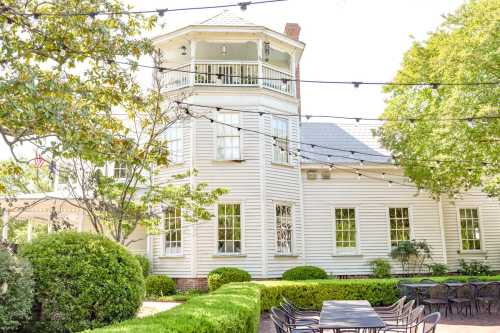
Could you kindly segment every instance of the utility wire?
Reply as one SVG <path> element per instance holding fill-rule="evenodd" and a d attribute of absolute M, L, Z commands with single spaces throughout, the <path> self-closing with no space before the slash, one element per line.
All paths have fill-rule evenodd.
<path fill-rule="evenodd" d="M 398 158 L 394 156 L 390 156 L 382 154 L 376 153 L 365 152 L 336 147 L 332 147 L 314 143 L 304 142 L 287 138 L 279 138 L 278 136 L 257 130 L 245 128 L 235 125 L 223 122 L 202 114 L 194 115 L 188 108 L 184 108 L 184 112 L 188 115 L 194 118 L 203 118 L 213 123 L 215 123 L 233 128 L 239 131 L 243 130 L 244 131 L 266 136 L 272 138 L 276 141 L 280 140 L 289 143 L 293 143 L 301 146 L 310 146 L 312 149 L 317 148 L 348 153 L 352 155 L 356 154 L 374 157 L 387 158 L 391 165 L 399 165 L 394 163 Z M 474 161 L 438 159 L 416 159 L 413 161 L 434 162 L 438 164 L 445 163 L 473 163 L 480 162 L 484 166 L 492 165 L 496 167 L 497 163 L 482 161 Z M 359 159 L 362 161 L 371 162 L 367 160 Z"/>
<path fill-rule="evenodd" d="M 141 10 L 119 11 L 103 11 L 71 12 L 58 12 L 60 13 L 39 11 L 35 12 L 23 12 L 17 14 L 24 16 L 38 18 L 42 16 L 72 17 L 77 16 L 87 16 L 93 18 L 99 15 L 113 16 L 124 15 L 132 15 L 155 14 L 159 15 L 161 17 L 167 13 L 197 10 L 220 9 L 234 7 L 238 7 L 244 11 L 251 5 L 256 5 L 279 2 L 283 2 L 288 0 L 265 0 L 261 1 L 249 1 L 219 5 L 200 6 L 179 8 L 165 8 L 150 10 Z M 11 8 L 11 7 L 0 2 L 0 9 L 5 8 Z"/>
<path fill-rule="evenodd" d="M 439 118 L 435 119 L 415 118 L 400 118 L 396 119 L 386 118 L 377 118 L 355 117 L 343 116 L 321 115 L 308 115 L 290 114 L 275 112 L 252 110 L 237 109 L 219 106 L 212 106 L 178 101 L 174 101 L 179 105 L 181 104 L 187 106 L 214 109 L 214 108 L 218 111 L 224 110 L 225 111 L 229 111 L 253 114 L 258 114 L 259 116 L 270 115 L 284 117 L 302 117 L 307 119 L 314 118 L 325 118 L 345 120 L 355 120 L 357 124 L 361 121 L 399 122 L 411 122 L 409 123 L 426 121 L 431 122 L 465 121 L 469 123 L 478 120 L 487 120 L 500 119 L 500 114 L 485 116 L 475 116 L 456 118 Z M 475 124 L 471 124 L 472 127 Z"/>

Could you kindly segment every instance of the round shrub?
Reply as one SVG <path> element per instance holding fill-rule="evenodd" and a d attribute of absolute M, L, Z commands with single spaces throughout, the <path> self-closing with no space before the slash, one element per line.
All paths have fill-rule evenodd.
<path fill-rule="evenodd" d="M 39 238 L 21 248 L 21 254 L 32 263 L 35 282 L 35 308 L 32 326 L 34 332 L 77 332 L 87 329 L 103 326 L 134 317 L 142 303 L 145 292 L 145 285 L 141 267 L 136 259 L 126 248 L 103 236 L 90 234 L 64 231 Z"/>
<path fill-rule="evenodd" d="M 250 281 L 251 277 L 249 273 L 243 270 L 237 268 L 229 267 L 221 267 L 211 271 L 208 275 L 208 286 L 210 291 L 213 291 L 217 289 L 221 286 L 228 283 L 233 282 L 243 282 Z"/>
<path fill-rule="evenodd" d="M 13 331 L 19 328 L 31 318 L 31 313 L 33 301 L 33 288 L 32 271 L 28 262 L 12 254 L 5 250 L 0 249 L 0 331 Z"/>
<path fill-rule="evenodd" d="M 386 278 L 391 276 L 391 266 L 389 262 L 387 260 L 380 258 L 381 259 L 376 259 L 371 261 L 370 264 L 372 269 L 373 275 L 376 278 Z"/>
<path fill-rule="evenodd" d="M 144 278 L 145 278 L 149 275 L 150 269 L 150 262 L 148 258 L 146 256 L 142 255 L 135 255 L 135 257 L 139 262 L 140 266 L 141 266 Z"/>
<path fill-rule="evenodd" d="M 314 266 L 298 266 L 284 272 L 282 278 L 284 280 L 304 280 L 323 279 L 327 279 L 328 277 L 327 273 L 321 268 Z"/>
<path fill-rule="evenodd" d="M 155 275 L 151 275 L 146 278 L 146 294 L 149 296 L 158 297 L 162 296 L 171 295 L 175 293 L 175 284 L 174 280 L 167 276 Z"/>

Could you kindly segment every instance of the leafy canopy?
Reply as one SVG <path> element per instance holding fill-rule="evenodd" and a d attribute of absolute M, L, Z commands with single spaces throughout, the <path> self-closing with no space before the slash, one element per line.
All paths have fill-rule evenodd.
<path fill-rule="evenodd" d="M 471 121 L 443 121 L 439 119 L 499 116 L 500 86 L 496 85 L 469 85 L 453 86 L 441 85 L 434 89 L 430 87 L 386 86 L 384 91 L 390 94 L 382 118 L 401 119 L 416 118 L 424 121 L 389 121 L 378 132 L 382 142 L 394 155 L 404 168 L 405 174 L 411 178 L 419 188 L 425 188 L 436 196 L 445 193 L 453 197 L 475 186 L 482 186 L 491 196 L 500 197 L 500 118 Z M 447 16 L 444 23 L 423 42 L 415 42 L 405 54 L 402 65 L 395 78 L 395 82 L 500 82 L 500 0 L 477 0 L 465 4 L 453 14 Z"/>

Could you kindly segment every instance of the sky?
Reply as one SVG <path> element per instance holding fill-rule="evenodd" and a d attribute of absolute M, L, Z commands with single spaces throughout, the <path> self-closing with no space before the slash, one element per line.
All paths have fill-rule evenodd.
<path fill-rule="evenodd" d="M 301 79 L 349 81 L 391 81 L 400 66 L 404 52 L 409 49 L 414 39 L 425 40 L 428 33 L 434 30 L 443 20 L 442 15 L 456 10 L 465 0 L 290 0 L 282 2 L 250 6 L 244 13 L 238 8 L 231 9 L 236 15 L 256 24 L 265 26 L 281 33 L 287 22 L 298 23 L 302 29 L 300 38 L 306 45 L 301 62 Z M 377 117 L 383 112 L 385 95 L 381 92 L 381 86 L 362 86 L 358 89 L 352 86 L 324 85 L 302 83 L 302 114 L 362 117 Z M 161 34 L 191 24 L 200 22 L 221 12 L 221 9 L 203 10 L 167 13 L 159 21 L 164 24 L 162 28 L 158 28 L 149 35 Z M 236 3 L 244 0 L 123 0 L 138 9 L 181 8 L 187 7 Z M 0 143 L 0 159 L 10 158 L 10 154 L 4 144 Z M 141 73 L 141 79 L 146 80 L 150 78 L 150 73 Z M 25 154 L 32 155 L 31 149 L 25 147 Z"/>

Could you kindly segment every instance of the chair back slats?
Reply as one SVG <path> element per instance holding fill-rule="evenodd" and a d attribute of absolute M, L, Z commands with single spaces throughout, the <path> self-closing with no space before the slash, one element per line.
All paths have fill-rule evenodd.
<path fill-rule="evenodd" d="M 271 320 L 273 321 L 276 332 L 277 333 L 288 333 L 288 330 L 285 321 L 283 311 L 275 307 L 271 307 Z"/>
<path fill-rule="evenodd" d="M 431 299 L 448 299 L 449 291 L 449 287 L 445 284 L 437 284 L 429 289 L 428 294 Z"/>
<path fill-rule="evenodd" d="M 500 297 L 500 283 L 496 282 L 492 282 L 486 284 L 479 287 L 477 291 L 477 297 L 491 297 L 496 298 Z"/>
<path fill-rule="evenodd" d="M 473 299 L 475 295 L 475 289 L 474 285 L 466 284 L 461 286 L 454 288 L 451 294 L 456 298 L 467 299 Z"/>

